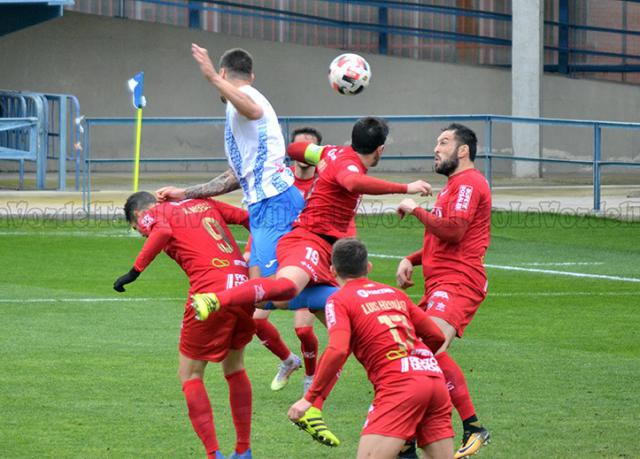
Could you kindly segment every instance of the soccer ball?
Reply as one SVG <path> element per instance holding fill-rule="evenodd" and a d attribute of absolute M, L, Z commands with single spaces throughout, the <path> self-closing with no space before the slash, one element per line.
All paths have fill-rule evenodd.
<path fill-rule="evenodd" d="M 371 76 L 371 72 L 370 67 L 366 60 L 357 54 L 347 53 L 338 56 L 330 63 L 328 76 L 331 87 L 340 94 L 349 95 L 355 95 L 360 93 L 368 86 Z"/>

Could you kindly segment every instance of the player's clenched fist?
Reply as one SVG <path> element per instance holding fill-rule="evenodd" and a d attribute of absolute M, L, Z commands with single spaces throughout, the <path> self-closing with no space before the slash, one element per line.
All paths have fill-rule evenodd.
<path fill-rule="evenodd" d="M 408 184 L 407 194 L 419 194 L 422 196 L 427 196 L 432 195 L 432 186 L 428 183 L 422 180 L 418 180 Z"/>
<path fill-rule="evenodd" d="M 171 186 L 163 187 L 155 191 L 156 198 L 159 202 L 170 201 L 181 201 L 186 199 L 185 189 Z"/>
<path fill-rule="evenodd" d="M 121 276 L 114 282 L 113 287 L 117 292 L 125 292 L 124 286 L 135 281 L 139 276 L 140 272 L 133 268 L 131 270 L 122 276 Z"/>
<path fill-rule="evenodd" d="M 294 422 L 298 420 L 305 415 L 305 412 L 313 405 L 305 399 L 302 398 L 296 402 L 289 408 L 288 412 L 288 416 L 290 420 Z"/>
<path fill-rule="evenodd" d="M 397 269 L 396 276 L 396 280 L 401 289 L 405 289 L 410 287 L 414 285 L 414 282 L 411 280 L 413 271 L 413 266 L 407 258 L 403 258 L 400 262 Z"/>
<path fill-rule="evenodd" d="M 407 198 L 401 201 L 398 206 L 397 212 L 400 214 L 401 218 L 407 215 L 412 214 L 414 210 L 419 206 L 413 199 Z"/>

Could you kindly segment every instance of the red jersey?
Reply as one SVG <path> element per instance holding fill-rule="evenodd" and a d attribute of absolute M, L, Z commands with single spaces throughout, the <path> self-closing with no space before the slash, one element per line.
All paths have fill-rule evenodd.
<path fill-rule="evenodd" d="M 295 166 L 291 166 L 291 169 L 294 174 L 294 186 L 301 192 L 306 202 L 314 189 L 314 184 L 319 175 L 315 172 L 314 176 L 308 179 L 302 179 L 295 175 Z M 346 233 L 346 237 L 356 237 L 357 231 L 355 221 L 355 215 L 350 222 Z"/>
<path fill-rule="evenodd" d="M 226 223 L 239 224 L 248 228 L 249 221 L 247 211 L 221 202 L 209 199 L 194 199 L 177 202 L 161 203 L 141 214 L 138 220 L 138 227 L 141 233 L 148 237 L 134 264 L 136 270 L 141 271 L 147 267 L 159 252 L 163 250 L 180 265 L 188 277 L 192 290 L 211 283 L 211 276 L 217 277 L 226 276 L 228 288 L 247 280 L 247 266 L 235 241 Z"/>
<path fill-rule="evenodd" d="M 363 164 L 358 155 L 349 145 L 341 147 L 328 145 L 324 147 L 317 168 L 318 177 L 311 194 L 295 225 L 303 227 L 309 231 L 337 238 L 347 237 L 349 233 L 349 224 L 354 219 L 362 194 L 345 188 L 344 181 L 350 175 L 366 175 L 367 169 Z"/>
<path fill-rule="evenodd" d="M 416 373 L 437 377 L 442 373 L 432 352 L 417 336 L 421 336 L 433 341 L 438 348 L 444 341 L 444 337 L 435 324 L 402 292 L 386 285 L 363 278 L 351 280 L 329 298 L 325 310 L 328 330 L 331 342 L 331 336 L 338 332 L 347 332 L 350 336 L 349 348 L 367 371 L 369 380 L 376 386 L 386 380 L 395 380 Z M 318 375 L 318 385 L 323 384 L 322 375 Z M 312 389 L 309 396 L 313 396 Z"/>
<path fill-rule="evenodd" d="M 305 201 L 307 200 L 312 190 L 314 183 L 315 179 L 317 178 L 317 174 L 315 174 L 310 178 L 306 179 L 302 179 L 298 177 L 295 173 L 295 165 L 289 167 L 293 173 L 294 177 L 294 185 L 301 193 Z"/>
<path fill-rule="evenodd" d="M 487 279 L 483 264 L 485 254 L 490 242 L 491 206 L 491 194 L 489 186 L 483 175 L 476 169 L 469 169 L 450 177 L 445 187 L 438 194 L 432 213 L 437 219 L 455 218 L 459 222 L 466 224 L 466 229 L 458 242 L 445 241 L 430 232 L 428 225 L 425 230 L 424 245 L 422 252 L 422 263 L 425 280 L 425 291 L 429 290 L 434 284 L 444 282 L 462 283 L 485 292 Z M 420 208 L 415 214 L 421 220 L 420 212 L 427 212 Z"/>

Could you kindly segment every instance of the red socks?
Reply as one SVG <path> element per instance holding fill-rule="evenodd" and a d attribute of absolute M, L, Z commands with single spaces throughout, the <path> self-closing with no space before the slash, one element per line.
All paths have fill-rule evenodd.
<path fill-rule="evenodd" d="M 305 375 L 310 376 L 315 375 L 317 353 L 318 351 L 318 340 L 315 334 L 312 326 L 308 326 L 304 327 L 296 327 L 295 331 L 301 343 L 301 349 L 304 360 L 305 370 Z"/>
<path fill-rule="evenodd" d="M 225 376 L 229 387 L 229 398 L 232 417 L 236 432 L 236 445 L 235 450 L 240 454 L 244 453 L 250 446 L 251 421 L 252 409 L 252 390 L 250 381 L 245 370 L 243 369 Z"/>
<path fill-rule="evenodd" d="M 452 402 L 459 414 L 462 420 L 467 419 L 475 414 L 475 410 L 469 394 L 465 378 L 461 370 L 454 360 L 445 352 L 435 355 L 439 365 L 443 372 Z"/>
<path fill-rule="evenodd" d="M 188 409 L 188 414 L 194 429 L 202 442 L 208 455 L 215 455 L 215 451 L 219 449 L 213 418 L 213 413 L 206 389 L 201 379 L 192 379 L 184 382 L 182 386 Z"/>
<path fill-rule="evenodd" d="M 262 343 L 266 347 L 282 361 L 289 357 L 291 351 L 282 339 L 280 334 L 276 327 L 267 319 L 253 319 L 256 327 L 256 334 Z"/>
<path fill-rule="evenodd" d="M 263 301 L 285 301 L 293 298 L 297 293 L 297 287 L 294 282 L 286 278 L 275 279 L 269 278 L 258 278 L 251 279 L 236 287 L 216 293 L 222 307 L 240 307 L 247 308 Z"/>

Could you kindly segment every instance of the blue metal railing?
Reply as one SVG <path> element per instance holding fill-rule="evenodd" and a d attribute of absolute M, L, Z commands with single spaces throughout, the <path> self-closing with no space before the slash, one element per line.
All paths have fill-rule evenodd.
<path fill-rule="evenodd" d="M 28 117 L 36 119 L 36 141 L 29 140 L 29 145 L 27 149 L 27 138 L 24 131 L 16 130 L 6 130 L 0 136 L 0 144 L 8 149 L 25 151 L 28 149 L 36 153 L 27 157 L 19 158 L 4 157 L 0 159 L 19 161 L 19 187 L 23 188 L 24 178 L 24 161 L 36 161 L 36 185 L 38 189 L 45 189 L 47 146 L 47 132 L 48 118 L 47 103 L 44 97 L 40 94 L 25 92 L 0 90 L 0 118 L 24 118 Z"/>
<path fill-rule="evenodd" d="M 7 138 L 11 137 L 12 141 L 6 142 L 4 147 L 0 142 L 0 160 L 14 160 L 19 161 L 20 165 L 19 172 L 19 180 L 20 188 L 22 188 L 24 181 L 24 161 L 34 161 L 38 163 L 44 162 L 43 150 L 39 148 L 38 137 L 38 128 L 39 120 L 35 117 L 13 118 L 2 117 L 0 120 L 0 134 L 3 134 Z"/>
<path fill-rule="evenodd" d="M 462 27 L 415 27 L 399 24 L 397 18 L 390 17 L 390 12 L 429 15 L 441 17 L 462 18 L 490 21 L 494 24 L 511 24 L 512 17 L 510 13 L 423 3 L 411 1 L 351 0 L 321 0 L 317 2 L 356 9 L 358 19 L 364 12 L 365 20 L 350 20 L 352 16 L 345 14 L 331 15 L 309 14 L 304 9 L 304 3 L 301 7 L 279 8 L 233 0 L 197 0 L 187 2 L 174 0 L 136 0 L 151 6 L 187 11 L 189 27 L 200 28 L 204 25 L 199 13 L 213 13 L 239 18 L 254 18 L 275 23 L 290 23 L 372 33 L 371 44 L 381 55 L 389 52 L 389 35 L 406 36 L 455 42 L 475 43 L 498 48 L 511 46 L 510 32 L 507 28 L 500 34 L 495 32 L 488 35 L 482 35 L 476 32 L 467 33 Z M 612 72 L 619 73 L 640 72 L 640 55 L 617 51 L 626 48 L 626 39 L 640 36 L 640 30 L 631 30 L 626 26 L 618 28 L 581 24 L 572 18 L 568 0 L 558 0 L 558 17 L 554 20 L 545 20 L 544 24 L 548 31 L 551 43 L 547 43 L 545 50 L 553 52 L 553 62 L 546 62 L 545 70 L 567 74 L 573 73 Z M 619 38 L 621 45 L 591 39 L 582 41 L 572 36 L 571 32 L 616 34 Z M 112 5 L 104 10 L 114 11 L 115 16 L 126 17 L 126 4 L 131 0 L 101 0 Z M 582 62 L 571 57 L 592 56 L 599 58 L 617 58 L 620 62 L 603 61 Z M 489 62 L 488 65 L 509 66 L 505 62 Z M 634 0 L 620 0 L 620 4 L 638 3 Z M 592 42 L 596 45 L 591 49 L 583 49 Z M 620 16 L 626 16 L 623 9 Z"/>
<path fill-rule="evenodd" d="M 37 148 L 38 154 L 33 158 L 18 159 L 0 155 L 1 160 L 19 160 L 19 187 L 23 188 L 24 176 L 24 160 L 36 161 L 36 187 L 44 190 L 46 183 L 47 159 L 58 160 L 58 190 L 66 190 L 66 160 L 72 160 L 75 164 L 75 188 L 78 192 L 80 188 L 81 154 L 80 134 L 80 126 L 77 121 L 80 117 L 80 106 L 77 98 L 73 95 L 63 94 L 38 93 L 29 91 L 0 90 L 0 118 L 12 118 L 33 117 L 37 119 L 37 142 L 30 144 L 29 148 Z M 27 137 L 22 131 L 14 129 L 0 132 L 0 145 L 8 148 L 22 150 L 26 149 Z"/>
<path fill-rule="evenodd" d="M 405 115 L 384 117 L 389 123 L 479 122 L 483 124 L 484 143 L 476 156 L 483 161 L 485 175 L 491 187 L 493 183 L 493 160 L 501 160 L 591 166 L 593 173 L 593 211 L 601 210 L 601 179 L 603 167 L 614 167 L 633 168 L 640 167 L 640 162 L 610 161 L 602 161 L 602 129 L 620 129 L 640 131 L 640 123 L 552 118 L 535 118 L 485 114 L 472 114 L 468 115 Z M 547 158 L 532 156 L 517 156 L 497 154 L 493 152 L 493 129 L 496 124 L 513 124 L 520 123 L 542 126 L 569 126 L 587 128 L 592 131 L 592 160 Z M 91 190 L 91 166 L 99 164 L 132 163 L 134 159 L 112 158 L 93 158 L 91 150 L 91 132 L 94 127 L 103 126 L 133 126 L 136 122 L 135 118 L 86 118 L 83 122 L 84 126 L 83 175 L 83 209 L 90 214 Z M 351 123 L 357 121 L 361 116 L 293 116 L 279 118 L 285 137 L 288 139 L 292 124 Z M 224 125 L 225 119 L 221 117 L 164 117 L 143 119 L 143 125 Z M 208 158 L 141 158 L 142 163 L 173 163 L 215 162 L 227 163 L 223 156 Z M 395 160 L 421 160 L 432 159 L 433 155 L 422 154 L 416 155 L 386 155 L 381 158 L 386 161 Z"/>

